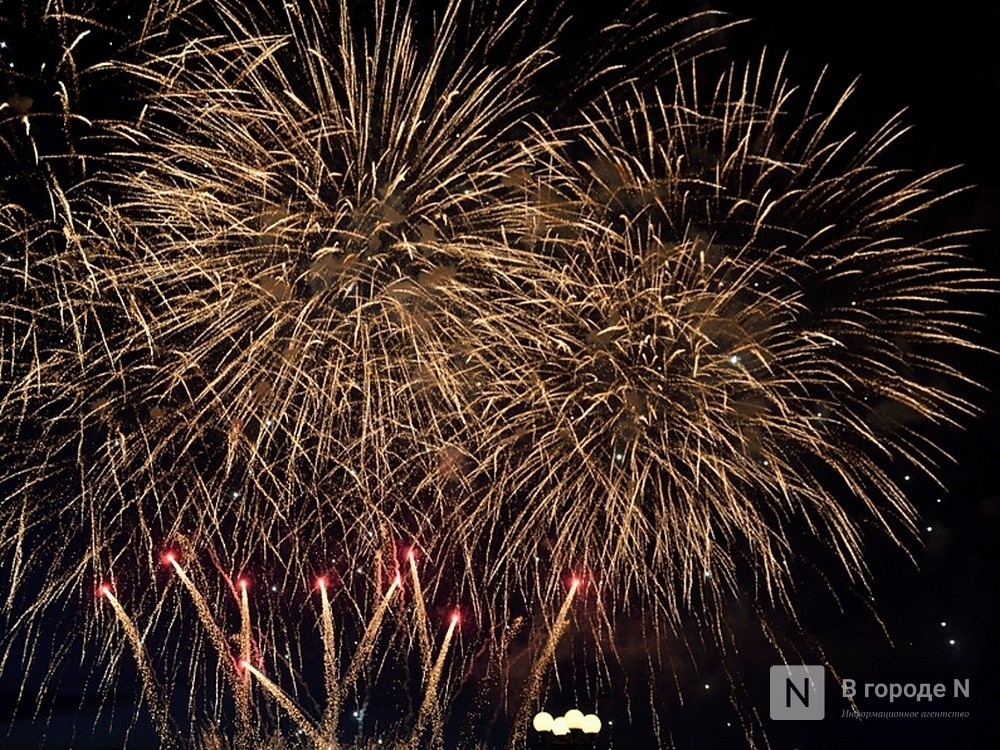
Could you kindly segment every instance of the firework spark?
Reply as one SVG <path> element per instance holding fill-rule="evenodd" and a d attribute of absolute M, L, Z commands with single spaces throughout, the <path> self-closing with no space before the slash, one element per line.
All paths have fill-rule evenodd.
<path fill-rule="evenodd" d="M 572 602 L 582 581 L 575 577 L 571 582 L 568 592 L 556 616 L 554 623 L 543 648 L 536 658 L 530 673 L 524 695 L 509 746 L 517 747 L 523 742 L 530 715 L 535 709 L 546 671 L 553 661 L 557 647 L 568 625 L 568 618 Z"/>
<path fill-rule="evenodd" d="M 168 748 L 173 746 L 173 735 L 169 723 L 168 712 L 165 705 L 140 634 L 132 619 L 122 606 L 108 585 L 102 584 L 99 591 L 100 595 L 110 603 L 125 632 L 135 660 L 140 672 L 144 696 L 154 720 L 154 724 L 162 746 Z"/>
<path fill-rule="evenodd" d="M 420 707 L 409 744 L 412 749 L 422 747 L 421 740 L 421 735 L 428 723 L 432 723 L 433 730 L 430 745 L 436 747 L 441 745 L 441 741 L 443 718 L 439 701 L 439 687 L 449 647 L 456 628 L 460 621 L 459 613 L 453 613 L 437 657 L 429 674 L 425 694 Z"/>

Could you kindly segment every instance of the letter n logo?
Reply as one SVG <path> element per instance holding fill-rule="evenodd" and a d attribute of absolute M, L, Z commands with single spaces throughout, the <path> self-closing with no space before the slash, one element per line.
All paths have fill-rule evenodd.
<path fill-rule="evenodd" d="M 825 668 L 818 665 L 775 665 L 770 668 L 770 716 L 772 720 L 819 720 L 825 717 Z"/>

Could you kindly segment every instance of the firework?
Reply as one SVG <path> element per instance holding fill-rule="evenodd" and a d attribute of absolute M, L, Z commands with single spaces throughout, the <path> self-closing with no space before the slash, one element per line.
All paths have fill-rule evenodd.
<path fill-rule="evenodd" d="M 569 611 L 581 581 L 575 577 L 571 583 L 567 594 L 559 610 L 544 647 L 537 656 L 529 676 L 525 694 L 520 707 L 509 746 L 517 747 L 523 742 L 529 716 L 534 711 L 546 670 L 554 658 L 557 646 L 563 635 L 568 624 Z"/>
<path fill-rule="evenodd" d="M 974 406 L 956 394 L 965 380 L 948 362 L 955 352 L 974 347 L 966 337 L 971 316 L 956 301 L 985 286 L 955 253 L 962 236 L 927 236 L 918 218 L 940 198 L 932 190 L 942 173 L 920 176 L 879 168 L 878 157 L 902 132 L 894 119 L 868 141 L 836 136 L 838 105 L 829 116 L 811 111 L 818 89 L 796 104 L 795 90 L 763 60 L 742 70 L 734 67 L 709 85 L 684 75 L 674 89 L 620 94 L 588 110 L 560 168 L 571 186 L 572 226 L 554 224 L 543 239 L 549 263 L 506 326 L 526 333 L 515 344 L 497 337 L 496 357 L 509 357 L 506 371 L 482 387 L 479 413 L 486 415 L 479 467 L 492 484 L 456 536 L 466 542 L 476 534 L 491 546 L 495 568 L 517 567 L 545 550 L 546 563 L 566 570 L 583 562 L 615 583 L 627 603 L 630 591 L 645 591 L 668 618 L 706 613 L 750 586 L 779 607 L 792 607 L 787 588 L 796 556 L 793 539 L 814 534 L 856 581 L 867 578 L 862 528 L 872 520 L 896 540 L 915 533 L 915 512 L 892 470 L 899 461 L 931 476 L 946 453 L 927 439 L 927 429 L 975 413 Z"/>
<path fill-rule="evenodd" d="M 438 655 L 430 672 L 424 697 L 419 710 L 410 742 L 410 747 L 415 748 L 421 747 L 421 735 L 428 722 L 433 722 L 433 730 L 430 742 L 432 746 L 439 746 L 441 742 L 442 719 L 438 697 L 440 681 L 449 647 L 456 628 L 461 620 L 459 614 L 455 612 L 452 616 Z"/>
<path fill-rule="evenodd" d="M 339 712 L 340 702 L 340 692 L 337 675 L 337 654 L 331 605 L 327 590 L 327 582 L 325 577 L 321 577 L 316 584 L 321 596 L 322 626 L 322 636 L 324 648 L 324 685 L 327 697 L 327 707 L 322 720 L 322 730 L 324 734 L 329 735 L 334 733 L 334 723 Z"/>
<path fill-rule="evenodd" d="M 246 478 L 245 491 L 272 498 L 276 512 L 300 513 L 298 496 L 315 497 L 324 483 L 339 494 L 355 493 L 362 508 L 339 512 L 353 520 L 374 497 L 378 507 L 431 472 L 457 478 L 463 458 L 450 445 L 477 361 L 478 317 L 489 317 L 504 276 L 521 276 L 535 257 L 505 240 L 523 234 L 533 211 L 513 175 L 529 173 L 539 155 L 525 123 L 531 78 L 544 68 L 544 48 L 499 67 L 483 65 L 517 19 L 502 18 L 467 50 L 458 45 L 461 3 L 450 4 L 426 40 L 412 19 L 390 4 L 376 3 L 369 26 L 341 3 L 328 10 L 303 4 L 258 30 L 267 19 L 226 8 L 229 36 L 190 53 L 189 45 L 132 71 L 153 90 L 141 122 L 123 132 L 142 144 L 130 154 L 123 208 L 147 255 L 115 268 L 115 284 L 156 292 L 137 304 L 138 340 L 122 344 L 143 349 L 175 376 L 169 384 L 143 378 L 134 396 L 157 416 L 142 427 L 151 465 L 181 461 L 169 446 L 211 444 L 218 461 L 213 475 L 201 461 L 177 475 L 198 474 L 211 492 L 235 474 Z M 170 315 L 151 309 L 166 300 Z"/>
<path fill-rule="evenodd" d="M 229 629 L 225 593 L 221 600 L 202 590 L 207 582 L 197 582 L 172 551 L 164 556 L 197 611 L 197 623 L 186 623 L 183 601 L 173 618 L 181 625 L 168 634 L 156 633 L 157 650 L 150 652 L 135 622 L 107 583 L 99 586 L 99 598 L 108 601 L 124 630 L 142 680 L 144 705 L 151 714 L 163 747 L 184 745 L 182 730 L 185 723 L 192 723 L 196 730 L 206 720 L 217 728 L 196 740 L 202 744 L 213 736 L 219 741 L 231 733 L 236 748 L 255 748 L 281 736 L 283 721 L 268 712 L 266 702 L 254 697 L 251 685 L 255 683 L 291 722 L 293 736 L 303 736 L 317 748 L 340 747 L 343 733 L 341 710 L 344 697 L 377 710 L 379 699 L 390 707 L 398 698 L 372 698 L 373 687 L 384 682 L 404 694 L 411 686 L 399 677 L 399 668 L 409 660 L 408 640 L 416 649 L 424 665 L 423 643 L 406 638 L 408 612 L 426 612 L 426 602 L 390 611 L 390 605 L 404 594 L 403 576 L 397 575 L 381 596 L 367 621 L 341 621 L 337 628 L 349 633 L 361 629 L 348 665 L 341 676 L 338 665 L 333 608 L 325 576 L 318 581 L 321 604 L 319 613 L 325 695 L 316 712 L 323 718 L 315 722 L 301 701 L 310 691 L 304 683 L 311 648 L 301 649 L 303 664 L 279 664 L 274 660 L 292 644 L 281 645 L 251 618 L 248 580 L 242 576 L 231 593 L 238 609 L 239 630 L 230 640 L 223 634 Z M 391 747 L 441 747 L 444 739 L 445 707 L 452 692 L 466 687 L 447 662 L 467 660 L 462 650 L 455 652 L 451 647 L 462 618 L 454 610 L 430 669 L 419 671 L 420 703 L 411 717 L 374 731 L 388 732 Z M 218 656 L 218 669 L 201 674 L 196 680 L 216 682 L 226 690 L 214 690 L 214 702 L 236 702 L 235 727 L 230 728 L 231 715 L 220 706 L 200 703 L 194 715 L 171 716 L 168 694 L 158 676 L 166 655 L 178 647 L 169 645 L 173 638 L 196 639 L 190 625 L 205 631 Z M 535 664 L 521 705 L 530 707 L 538 698 L 542 670 L 551 660 L 567 626 L 569 609 L 579 582 L 574 581 Z M 347 601 L 340 614 L 360 612 L 361 601 Z M 158 631 L 156 619 L 164 617 L 155 613 L 146 633 Z M 349 589 L 338 590 L 341 600 L 354 599 Z M 196 693 L 205 686 L 190 683 L 187 689 Z M 292 679 L 291 688 L 281 686 Z"/>
<path fill-rule="evenodd" d="M 468 469 L 481 459 L 467 433 L 483 435 L 475 390 L 510 364 L 496 358 L 492 343 L 538 271 L 537 234 L 559 212 L 548 164 L 559 138 L 537 124 L 538 80 L 553 56 L 549 31 L 527 41 L 523 32 L 534 19 L 523 7 L 486 15 L 470 27 L 480 7 L 456 1 L 428 25 L 386 2 L 355 13 L 344 3 L 288 4 L 280 14 L 228 5 L 185 14 L 170 4 L 151 10 L 138 41 L 121 60 L 93 66 L 131 89 L 135 114 L 90 118 L 98 168 L 86 180 L 45 182 L 47 217 L 34 221 L 13 201 L 0 215 L 15 266 L 5 269 L 3 439 L 14 466 L 4 520 L 14 560 L 55 522 L 71 530 L 69 543 L 25 567 L 16 564 L 10 589 L 19 593 L 35 575 L 45 580 L 25 622 L 60 607 L 72 585 L 103 574 L 123 554 L 145 567 L 157 558 L 164 540 L 183 535 L 238 560 L 259 556 L 295 577 L 331 551 L 332 539 L 350 538 L 352 555 L 365 560 L 392 537 L 425 536 L 440 555 L 466 555 L 468 544 L 438 545 L 439 533 L 476 500 Z M 702 30 L 675 42 L 679 56 L 710 32 Z M 610 76 L 583 72 L 580 92 Z M 457 587 L 481 585 L 471 568 Z M 81 16 L 68 8 L 55 17 Z"/>
<path fill-rule="evenodd" d="M 304 0 L 270 9 L 266 3 L 154 4 L 128 52 L 91 69 L 126 83 L 132 99 L 122 112 L 87 118 L 72 54 L 59 68 L 74 84 L 56 121 L 75 170 L 43 169 L 28 200 L 7 190 L 0 216 L 2 267 L 0 443 L 7 458 L 0 532 L 10 626 L 4 653 L 45 644 L 38 625 L 111 570 L 155 570 L 164 544 L 180 538 L 188 548 L 166 561 L 199 615 L 191 653 L 218 661 L 167 659 L 166 684 L 217 686 L 188 692 L 192 705 L 234 693 L 238 745 L 256 742 L 251 685 L 258 682 L 313 739 L 335 735 L 341 708 L 365 678 L 402 594 L 396 540 L 419 538 L 426 557 L 448 572 L 425 587 L 409 554 L 418 660 L 430 679 L 411 742 L 441 738 L 437 693 L 453 629 L 434 657 L 428 601 L 466 601 L 487 630 L 529 614 L 556 624 L 531 669 L 522 718 L 537 700 L 568 619 L 560 581 L 568 571 L 596 571 L 591 625 L 607 634 L 625 609 L 653 611 L 678 633 L 691 618 L 724 643 L 723 606 L 745 590 L 787 612 L 802 538 L 863 584 L 867 578 L 863 529 L 872 523 L 904 545 L 916 514 L 890 470 L 899 461 L 932 477 L 942 456 L 927 430 L 974 414 L 950 354 L 972 346 L 961 299 L 987 285 L 958 256 L 963 236 L 934 236 L 918 220 L 940 197 L 941 172 L 919 177 L 879 166 L 883 153 L 903 132 L 895 118 L 867 141 L 842 132 L 837 120 L 848 94 L 822 113 L 823 90 L 799 93 L 769 61 L 717 71 L 703 60 L 727 26 L 713 16 L 662 25 L 637 3 L 579 60 L 565 56 L 561 16 L 548 24 L 522 4 L 495 10 L 456 0 L 430 16 L 380 0 L 369 7 Z M 312 561 L 338 558 L 342 574 L 376 581 L 358 646 L 341 679 L 328 583 L 318 585 L 326 706 L 316 723 L 257 657 L 253 624 L 291 643 L 297 615 L 264 605 L 251 610 L 245 583 L 231 584 L 241 617 L 235 639 L 216 624 L 225 595 L 206 595 L 193 549 L 213 549 L 213 565 L 273 571 L 278 591 L 315 578 Z M 44 161 L 23 100 L 4 108 L 4 147 L 28 165 Z M 190 629 L 163 590 L 146 586 L 131 603 L 167 641 Z M 140 663 L 146 643 L 115 599 L 109 598 Z M 100 683 L 109 694 L 127 647 L 120 645 Z M 629 67 L 633 51 L 651 43 L 662 52 Z M 74 23 L 85 16 L 59 6 L 51 17 Z M 558 75 L 567 81 L 560 97 L 548 93 Z M 90 623 L 72 631 L 85 640 L 98 630 Z"/>
<path fill-rule="evenodd" d="M 102 584 L 99 590 L 100 595 L 110 603 L 117 617 L 124 629 L 136 663 L 139 667 L 143 688 L 144 697 L 153 716 L 155 727 L 163 748 L 173 746 L 171 731 L 168 722 L 168 714 L 150 664 L 148 656 L 137 628 L 129 615 L 112 592 L 110 586 Z"/>

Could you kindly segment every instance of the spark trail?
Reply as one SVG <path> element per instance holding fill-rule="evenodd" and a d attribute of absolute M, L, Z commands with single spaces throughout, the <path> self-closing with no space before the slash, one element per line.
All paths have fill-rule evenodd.
<path fill-rule="evenodd" d="M 340 688 L 340 695 L 344 695 L 352 689 L 360 674 L 361 669 L 370 661 L 372 650 L 386 612 L 394 595 L 401 586 L 401 577 L 398 573 L 382 598 L 367 626 L 355 650 Z"/>
<path fill-rule="evenodd" d="M 201 592 L 178 561 L 176 555 L 170 551 L 164 554 L 164 560 L 173 567 L 195 605 L 195 609 L 204 628 L 222 663 L 222 672 L 231 683 L 238 696 L 243 682 L 242 676 L 233 668 L 240 662 L 234 656 L 225 635 L 220 628 L 216 620 L 211 607 Z M 246 626 L 249 630 L 249 603 L 246 607 Z M 243 611 L 242 600 L 246 595 L 244 586 L 241 596 L 241 620 Z"/>
<path fill-rule="evenodd" d="M 568 625 L 570 608 L 581 582 L 579 578 L 573 577 L 569 590 L 560 608 L 543 647 L 534 662 L 525 687 L 521 696 L 521 703 L 515 721 L 510 742 L 507 747 L 511 749 L 519 746 L 523 743 L 530 716 L 536 705 L 539 696 L 546 670 L 551 666 L 557 647 Z"/>
<path fill-rule="evenodd" d="M 250 690 L 248 674 L 245 669 L 243 674 L 237 673 L 237 681 L 235 685 L 237 713 L 237 746 L 241 748 L 251 748 L 256 739 L 251 719 Z M 252 656 L 252 637 L 248 585 L 246 579 L 240 579 L 238 583 L 240 603 L 240 617 L 239 662 L 249 664 Z"/>
<path fill-rule="evenodd" d="M 323 735 L 306 717 L 292 699 L 264 674 L 247 661 L 242 661 L 239 665 L 241 669 L 253 675 L 265 689 L 285 710 L 296 725 L 320 748 L 327 747 L 330 743 L 330 738 Z"/>
<path fill-rule="evenodd" d="M 133 654 L 135 663 L 140 673 L 144 693 L 161 746 L 165 748 L 175 748 L 175 739 L 169 723 L 169 716 L 163 696 L 155 677 L 148 654 L 139 632 L 130 616 L 124 609 L 108 585 L 101 585 L 100 593 L 110 604 L 125 632 Z"/>
<path fill-rule="evenodd" d="M 326 577 L 320 577 L 317 582 L 317 587 L 320 593 L 321 601 L 321 627 L 323 647 L 324 681 L 327 702 L 321 724 L 321 730 L 323 734 L 335 740 L 336 729 L 341 703 L 337 666 L 337 652 L 332 611 L 327 587 L 328 583 Z M 338 747 L 334 740 L 333 747 Z"/>
<path fill-rule="evenodd" d="M 439 652 L 428 678 L 423 699 L 417 715 L 409 746 L 413 750 L 419 750 L 421 738 L 427 724 L 431 723 L 432 736 L 429 747 L 439 747 L 443 733 L 441 707 L 438 695 L 438 689 L 445 661 L 454 632 L 460 621 L 460 616 L 457 611 L 452 616 Z"/>
<path fill-rule="evenodd" d="M 432 651 L 429 625 L 423 593 L 415 557 L 415 551 L 411 548 L 407 553 L 410 570 L 410 576 L 413 588 L 413 598 L 417 614 L 417 621 L 418 635 L 420 640 L 423 669 L 425 674 L 429 673 L 432 656 Z"/>

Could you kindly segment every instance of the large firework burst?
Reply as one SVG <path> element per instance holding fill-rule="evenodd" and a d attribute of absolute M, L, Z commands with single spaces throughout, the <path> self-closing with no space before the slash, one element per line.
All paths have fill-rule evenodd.
<path fill-rule="evenodd" d="M 695 589 L 717 603 L 741 590 L 751 570 L 756 587 L 772 601 L 784 600 L 799 529 L 816 535 L 854 576 L 867 577 L 861 529 L 872 519 L 891 536 L 914 531 L 915 513 L 889 469 L 895 460 L 931 474 L 944 453 L 927 440 L 926 428 L 976 411 L 953 390 L 964 378 L 948 363 L 952 352 L 968 344 L 969 315 L 955 301 L 982 284 L 957 254 L 962 237 L 928 235 L 919 225 L 920 214 L 940 198 L 933 189 L 943 174 L 915 175 L 879 167 L 880 154 L 903 132 L 895 118 L 869 140 L 836 135 L 836 115 L 812 111 L 818 91 L 798 92 L 764 63 L 724 72 L 716 82 L 684 74 L 673 89 L 620 91 L 585 112 L 586 121 L 567 141 L 558 172 L 567 179 L 567 224 L 556 219 L 540 241 L 544 265 L 507 328 L 530 333 L 515 341 L 498 335 L 494 357 L 505 365 L 484 387 L 479 400 L 487 423 L 482 469 L 494 482 L 469 527 L 493 520 L 484 533 L 503 539 L 503 552 L 517 558 L 549 539 L 552 557 L 566 566 L 583 559 L 595 569 L 644 589 L 648 570 L 666 573 L 659 601 L 671 615 L 689 609 Z"/>

